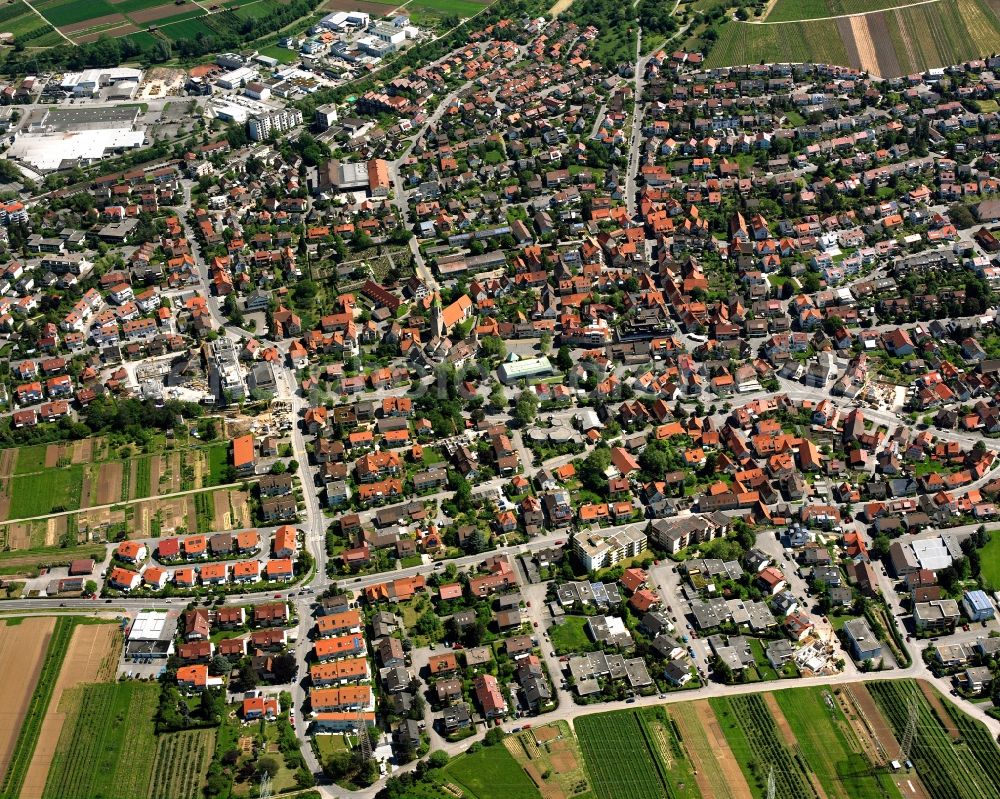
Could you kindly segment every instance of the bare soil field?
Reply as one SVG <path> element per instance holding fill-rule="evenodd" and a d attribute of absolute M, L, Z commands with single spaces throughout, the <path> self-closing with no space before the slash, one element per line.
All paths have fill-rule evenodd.
<path fill-rule="evenodd" d="M 865 16 L 868 23 L 869 35 L 872 41 L 881 44 L 877 49 L 876 56 L 878 64 L 875 74 L 893 76 L 902 72 L 895 50 L 892 46 L 885 46 L 881 43 L 892 42 L 885 11 Z"/>
<path fill-rule="evenodd" d="M 752 799 L 753 795 L 729 747 L 724 734 L 707 700 L 700 700 L 690 703 L 681 703 L 669 708 L 670 715 L 677 723 L 687 755 L 694 767 L 699 791 L 705 799 Z"/>
<path fill-rule="evenodd" d="M 69 35 L 75 32 L 83 31 L 96 26 L 105 25 L 122 22 L 126 24 L 128 20 L 121 14 L 116 13 L 93 18 L 70 24 L 58 29 L 62 32 Z"/>
<path fill-rule="evenodd" d="M 65 710 L 59 706 L 65 691 L 85 683 L 110 682 L 115 676 L 121 633 L 116 624 L 77 625 L 74 631 L 53 694 L 25 780 L 19 799 L 42 799 L 49 769 L 66 716 Z"/>
<path fill-rule="evenodd" d="M 18 625 L 10 626 L 4 621 L 0 627 L 0 673 L 3 677 L 3 700 L 0 704 L 0 775 L 5 774 L 36 684 L 48 644 L 55 626 L 55 617 L 25 618 Z"/>
<path fill-rule="evenodd" d="M 123 476 L 123 464 L 119 461 L 101 464 L 98 479 L 96 505 L 112 504 L 120 501 Z"/>
<path fill-rule="evenodd" d="M 852 32 L 851 19 L 846 17 L 841 17 L 836 20 L 838 32 L 844 44 L 848 62 L 852 68 L 860 69 L 860 58 L 856 44 Z"/>

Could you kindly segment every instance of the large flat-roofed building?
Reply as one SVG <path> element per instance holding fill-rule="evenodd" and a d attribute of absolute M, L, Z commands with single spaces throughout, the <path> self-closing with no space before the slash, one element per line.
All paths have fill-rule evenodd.
<path fill-rule="evenodd" d="M 167 612 L 143 611 L 138 613 L 128 632 L 126 640 L 126 659 L 164 659 L 174 654 L 174 640 L 177 624 L 176 617 Z"/>
<path fill-rule="evenodd" d="M 553 374 L 553 367 L 548 358 L 543 356 L 538 358 L 524 358 L 506 361 L 499 366 L 497 370 L 498 377 L 502 383 L 509 385 L 517 382 L 518 380 L 545 377 Z"/>

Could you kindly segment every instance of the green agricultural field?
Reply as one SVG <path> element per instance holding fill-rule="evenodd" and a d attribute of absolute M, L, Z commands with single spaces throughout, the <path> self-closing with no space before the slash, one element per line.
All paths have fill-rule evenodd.
<path fill-rule="evenodd" d="M 443 769 L 447 780 L 458 784 L 476 799 L 531 799 L 541 796 L 531 780 L 503 745 L 487 746 L 473 754 L 456 759 Z"/>
<path fill-rule="evenodd" d="M 766 22 L 805 20 L 871 12 L 885 9 L 905 6 L 921 0 L 778 0 L 766 18 Z"/>
<path fill-rule="evenodd" d="M 78 465 L 57 469 L 52 469 L 41 473 L 16 476 L 10 479 L 8 486 L 11 499 L 8 519 L 16 519 L 44 515 L 62 510 L 74 510 L 80 507 L 83 472 L 83 467 Z"/>
<path fill-rule="evenodd" d="M 53 757 L 43 795 L 44 799 L 92 799 L 96 797 L 113 797 L 117 799 L 148 799 L 157 747 L 153 721 L 159 697 L 159 686 L 155 684 L 131 682 L 80 686 L 68 692 L 64 700 L 68 714 Z"/>
<path fill-rule="evenodd" d="M 166 5 L 172 0 L 121 0 L 121 2 L 116 2 L 112 4 L 115 11 L 122 14 L 127 14 L 144 10 L 150 8 Z"/>
<path fill-rule="evenodd" d="M 47 445 L 43 444 L 26 447 L 23 447 L 18 450 L 15 470 L 14 474 L 24 474 L 43 471 L 45 468 L 45 464 Z"/>
<path fill-rule="evenodd" d="M 151 480 L 151 456 L 139 456 L 136 460 L 136 473 L 134 491 L 134 496 L 137 498 L 149 497 L 152 491 Z"/>
<path fill-rule="evenodd" d="M 660 757 L 651 750 L 648 733 L 639 710 L 626 710 L 578 717 L 574 725 L 591 777 L 594 795 L 599 799 L 619 799 L 626 796 L 630 799 L 659 799 L 672 794 L 673 777 L 664 766 Z"/>
<path fill-rule="evenodd" d="M 215 31 L 205 23 L 203 14 L 186 14 L 153 23 L 158 27 L 160 34 L 172 40 L 177 40 L 193 38 L 200 33 L 204 35 L 215 35 Z"/>
<path fill-rule="evenodd" d="M 479 3 L 472 0 L 414 0 L 405 10 L 421 10 L 433 12 L 442 15 L 454 15 L 460 17 L 472 17 L 486 7 L 487 3 Z"/>
<path fill-rule="evenodd" d="M 797 741 L 802 754 L 819 779 L 829 799 L 898 799 L 900 793 L 887 771 L 875 771 L 868 760 L 859 752 L 860 746 L 829 689 L 818 688 L 798 688 L 776 692 L 774 696 Z"/>
<path fill-rule="evenodd" d="M 70 25 L 112 14 L 121 13 L 115 5 L 104 0 L 88 0 L 84 2 L 77 0 L 50 0 L 36 4 L 37 10 L 50 22 L 57 27 Z"/>
<path fill-rule="evenodd" d="M 723 24 L 719 32 L 719 39 L 712 48 L 705 63 L 708 68 L 766 62 L 807 62 L 841 64 L 849 65 L 847 51 L 833 19 L 815 22 L 774 25 L 749 24 L 734 21 Z"/>
<path fill-rule="evenodd" d="M 760 789 L 765 786 L 769 770 L 773 766 L 778 796 L 808 799 L 819 799 L 803 764 L 782 741 L 779 732 L 762 696 L 757 694 L 713 698 L 709 700 L 729 745 L 750 786 Z"/>
<path fill-rule="evenodd" d="M 956 719 L 962 719 L 955 724 L 963 735 L 959 741 L 951 737 L 943 724 L 952 721 L 940 717 L 914 680 L 866 683 L 868 688 L 897 738 L 903 738 L 909 722 L 909 708 L 915 707 L 917 714 L 917 732 L 913 740 L 911 759 L 931 799 L 1000 799 L 1000 751 L 986 729 L 954 708 L 948 708 L 947 712 Z M 938 704 L 950 705 L 946 699 Z"/>
<path fill-rule="evenodd" d="M 554 649 L 558 655 L 593 651 L 594 647 L 585 630 L 587 618 L 580 616 L 567 616 L 562 623 L 553 626 L 549 629 L 550 639 Z"/>
<path fill-rule="evenodd" d="M 153 768 L 149 799 L 185 799 L 201 795 L 207 771 L 215 745 L 216 731 L 212 729 L 200 729 L 160 735 L 156 745 L 156 756 Z"/>
<path fill-rule="evenodd" d="M 884 77 L 892 77 L 955 64 L 1000 50 L 1000 3 L 995 0 L 950 0 L 916 5 L 886 0 L 779 0 L 764 24 L 727 21 L 720 26 L 718 40 L 711 49 L 706 60 L 706 67 L 714 67 L 771 62 L 819 62 L 869 69 Z M 835 14 L 869 12 L 851 20 L 824 18 L 807 21 L 780 22 L 816 15 L 824 4 Z"/>

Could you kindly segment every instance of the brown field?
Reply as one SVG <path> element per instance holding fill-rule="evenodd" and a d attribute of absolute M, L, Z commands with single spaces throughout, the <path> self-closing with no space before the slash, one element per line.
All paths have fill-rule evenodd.
<path fill-rule="evenodd" d="M 836 21 L 839 36 L 844 43 L 848 61 L 850 66 L 856 69 L 860 69 L 860 58 L 857 47 L 852 33 L 851 18 L 845 17 L 840 17 Z"/>
<path fill-rule="evenodd" d="M 41 799 L 54 753 L 66 716 L 66 711 L 59 706 L 64 692 L 81 684 L 111 681 L 115 677 L 121 634 L 118 624 L 91 624 L 77 626 L 74 630 L 60 674 L 53 693 L 48 712 L 43 722 L 38 740 L 19 799 Z"/>
<path fill-rule="evenodd" d="M 372 16 L 386 16 L 397 6 L 364 0 L 357 2 L 350 0 L 328 0 L 322 5 L 322 10 L 327 11 L 336 11 L 341 10 L 346 11 L 357 10 L 368 13 Z"/>
<path fill-rule="evenodd" d="M 181 13 L 194 10 L 193 7 L 187 6 L 180 8 L 171 3 L 141 10 L 140 11 L 130 12 L 129 16 L 135 22 L 141 24 L 152 22 L 172 16 L 176 16 Z"/>
<path fill-rule="evenodd" d="M 98 478 L 96 504 L 101 505 L 112 504 L 121 501 L 121 491 L 123 479 L 123 464 L 119 461 L 101 464 Z"/>
<path fill-rule="evenodd" d="M 868 23 L 869 34 L 872 41 L 880 43 L 877 52 L 878 67 L 874 74 L 893 76 L 903 73 L 898 60 L 894 48 L 881 46 L 881 43 L 893 41 L 889 31 L 886 11 L 865 16 Z"/>
<path fill-rule="evenodd" d="M 684 702 L 671 707 L 669 712 L 679 728 L 685 750 L 694 768 L 698 790 L 705 799 L 752 799 L 752 794 L 743 774 L 730 749 L 718 721 L 707 700 L 699 700 L 694 702 Z"/>
<path fill-rule="evenodd" d="M 122 14 L 110 14 L 99 17 L 89 19 L 61 27 L 59 30 L 66 34 L 83 31 L 98 26 L 121 22 L 126 24 L 128 20 Z"/>
<path fill-rule="evenodd" d="M 9 626 L 4 622 L 0 629 L 0 674 L 4 675 L 3 701 L 0 705 L 0 775 L 5 774 L 25 715 L 40 672 L 46 649 L 57 620 L 53 617 L 25 618 L 19 625 Z"/>

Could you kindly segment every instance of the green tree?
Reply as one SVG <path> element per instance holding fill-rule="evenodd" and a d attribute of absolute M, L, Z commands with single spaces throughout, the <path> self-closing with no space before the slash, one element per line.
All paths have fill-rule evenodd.
<path fill-rule="evenodd" d="M 522 425 L 526 425 L 532 422 L 536 418 L 539 402 L 538 398 L 533 391 L 525 389 L 521 392 L 516 402 L 513 417 L 516 421 Z"/>
<path fill-rule="evenodd" d="M 278 773 L 280 769 L 280 765 L 277 759 L 273 756 L 269 755 L 265 755 L 259 759 L 257 765 L 258 773 L 266 773 L 273 779 Z"/>

